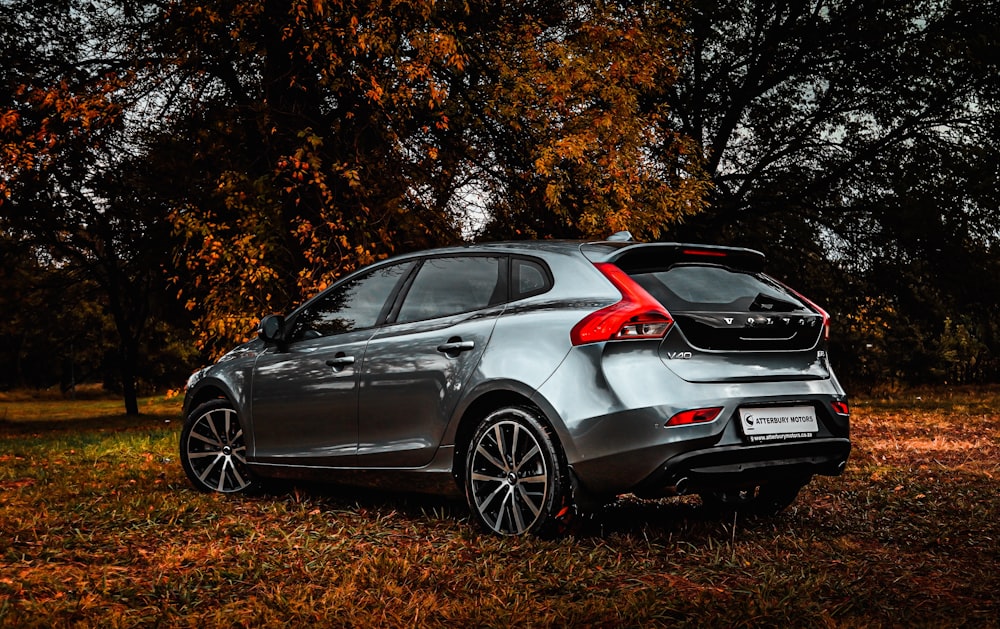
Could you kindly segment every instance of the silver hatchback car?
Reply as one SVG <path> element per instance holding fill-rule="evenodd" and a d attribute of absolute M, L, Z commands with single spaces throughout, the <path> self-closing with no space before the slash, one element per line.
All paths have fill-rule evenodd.
<path fill-rule="evenodd" d="M 258 338 L 235 349 L 189 378 L 180 451 L 183 468 L 197 489 L 229 493 L 252 491 L 263 478 L 307 479 L 464 495 L 474 518 L 485 530 L 505 535 L 558 533 L 580 508 L 590 509 L 626 492 L 650 497 L 697 493 L 710 508 L 767 514 L 786 508 L 813 475 L 839 475 L 850 452 L 848 400 L 831 369 L 827 353 L 828 314 L 800 294 L 762 273 L 764 255 L 750 249 L 671 243 L 608 242 L 537 241 L 484 244 L 420 252 L 389 259 L 353 273 L 286 316 L 272 315 L 261 320 Z"/>

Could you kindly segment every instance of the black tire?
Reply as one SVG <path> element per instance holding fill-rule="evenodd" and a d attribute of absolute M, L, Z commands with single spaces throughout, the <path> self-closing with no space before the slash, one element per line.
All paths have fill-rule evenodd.
<path fill-rule="evenodd" d="M 257 488 L 259 483 L 247 466 L 245 437 L 237 412 L 228 400 L 218 399 L 201 404 L 188 415 L 181 433 L 180 446 L 180 458 L 185 472 L 196 489 L 205 492 L 216 492 L 230 494 L 246 493 Z"/>
<path fill-rule="evenodd" d="M 748 488 L 703 492 L 700 495 L 704 507 L 713 515 L 732 515 L 768 517 L 778 514 L 793 503 L 802 487 L 807 481 L 775 482 Z"/>
<path fill-rule="evenodd" d="M 553 433 L 541 420 L 537 411 L 529 407 L 511 406 L 493 411 L 478 424 L 467 451 L 463 478 L 466 497 L 473 517 L 484 530 L 498 535 L 511 536 L 530 534 L 545 536 L 562 533 L 574 512 L 567 465 Z"/>

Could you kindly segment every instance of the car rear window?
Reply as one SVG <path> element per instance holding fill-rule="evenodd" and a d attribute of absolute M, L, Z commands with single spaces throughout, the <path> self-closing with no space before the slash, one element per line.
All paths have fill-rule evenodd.
<path fill-rule="evenodd" d="M 781 312 L 808 309 L 796 297 L 774 284 L 755 274 L 712 265 L 677 265 L 668 270 L 632 274 L 633 279 L 643 287 L 670 311 L 696 310 L 701 311 L 751 311 L 755 310 Z"/>

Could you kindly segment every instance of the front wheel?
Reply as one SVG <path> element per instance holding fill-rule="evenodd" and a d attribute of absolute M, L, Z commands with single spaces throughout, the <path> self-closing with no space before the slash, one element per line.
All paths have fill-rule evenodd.
<path fill-rule="evenodd" d="M 256 487 L 256 481 L 247 466 L 245 436 L 236 411 L 228 401 L 220 399 L 201 404 L 188 415 L 181 434 L 180 457 L 185 473 L 198 490 L 208 492 L 218 492 L 231 494 L 245 492 Z"/>
<path fill-rule="evenodd" d="M 552 432 L 540 419 L 536 411 L 526 407 L 506 407 L 493 412 L 483 419 L 476 429 L 467 452 L 464 479 L 466 497 L 474 518 L 485 530 L 499 535 L 514 536 L 529 533 L 541 535 L 558 532 L 561 524 L 573 512 L 570 496 L 570 486 L 566 464 Z"/>

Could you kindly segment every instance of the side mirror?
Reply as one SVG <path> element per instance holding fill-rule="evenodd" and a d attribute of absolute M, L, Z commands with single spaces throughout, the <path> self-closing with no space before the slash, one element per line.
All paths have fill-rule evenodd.
<path fill-rule="evenodd" d="M 263 317 L 258 326 L 258 336 L 267 343 L 277 343 L 283 341 L 284 325 L 285 320 L 282 315 L 273 314 Z"/>

